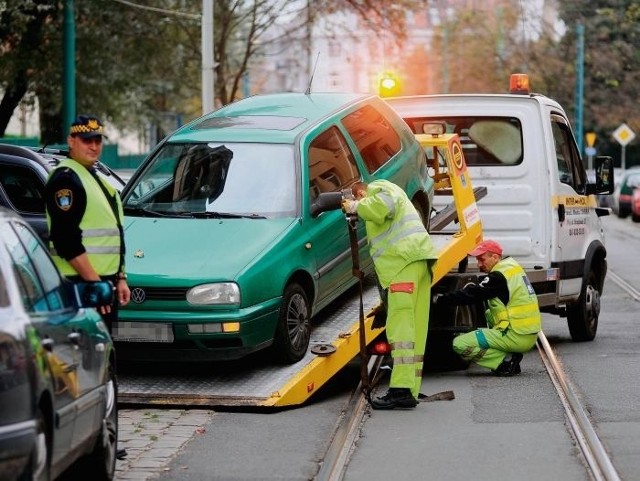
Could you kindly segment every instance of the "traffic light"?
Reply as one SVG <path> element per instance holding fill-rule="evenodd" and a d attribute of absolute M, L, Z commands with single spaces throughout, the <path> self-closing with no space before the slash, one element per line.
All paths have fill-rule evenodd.
<path fill-rule="evenodd" d="M 379 84 L 379 93 L 380 97 L 387 97 L 396 96 L 400 95 L 400 82 L 398 77 L 394 73 L 387 72 L 380 77 Z"/>

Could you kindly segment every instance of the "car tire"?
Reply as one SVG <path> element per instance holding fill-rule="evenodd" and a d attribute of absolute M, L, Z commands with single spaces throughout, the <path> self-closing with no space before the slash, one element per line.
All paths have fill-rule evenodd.
<path fill-rule="evenodd" d="M 115 476 L 116 455 L 118 435 L 117 390 L 117 383 L 115 373 L 114 366 L 110 365 L 109 367 L 105 393 L 105 409 L 104 416 L 101 423 L 101 428 L 98 435 L 92 452 L 79 460 L 77 467 L 77 471 L 82 479 L 90 479 L 98 481 L 111 481 Z"/>
<path fill-rule="evenodd" d="M 632 214 L 632 221 L 636 223 L 640 222 L 640 215 L 633 213 Z"/>
<path fill-rule="evenodd" d="M 50 481 L 51 441 L 43 413 L 38 409 L 36 421 L 36 437 L 33 450 L 28 464 L 25 470 L 18 479 L 20 481 Z"/>
<path fill-rule="evenodd" d="M 592 341 L 596 336 L 600 306 L 600 297 L 601 293 L 597 286 L 599 285 L 594 271 L 590 270 L 585 282 L 583 284 L 579 298 L 577 302 L 567 307 L 567 318 L 569 330 L 572 340 L 577 342 Z"/>
<path fill-rule="evenodd" d="M 414 197 L 412 200 L 412 203 L 421 219 L 423 224 L 428 231 L 430 223 L 430 215 L 431 213 L 428 204 L 424 202 L 418 197 Z"/>
<path fill-rule="evenodd" d="M 289 364 L 297 362 L 303 358 L 309 347 L 311 330 L 310 315 L 311 311 L 307 295 L 303 288 L 298 283 L 292 283 L 287 285 L 284 291 L 274 338 L 273 353 L 278 361 Z"/>
<path fill-rule="evenodd" d="M 453 340 L 458 333 L 474 331 L 479 326 L 478 315 L 474 306 L 467 305 L 451 307 L 448 309 L 454 311 L 453 318 L 453 325 L 455 332 L 435 330 L 428 333 L 426 350 L 425 351 L 425 372 L 451 371 L 466 370 L 470 365 L 469 361 L 462 359 L 453 349 Z M 433 305 L 431 312 L 435 311 Z"/>

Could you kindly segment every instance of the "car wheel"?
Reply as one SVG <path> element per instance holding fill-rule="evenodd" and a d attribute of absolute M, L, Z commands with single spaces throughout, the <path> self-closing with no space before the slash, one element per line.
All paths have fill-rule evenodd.
<path fill-rule="evenodd" d="M 637 223 L 640 222 L 640 214 L 638 214 L 632 213 L 632 221 Z"/>
<path fill-rule="evenodd" d="M 453 340 L 457 334 L 451 332 L 438 330 L 428 333 L 424 369 L 428 372 L 465 370 L 469 367 L 470 362 L 463 359 L 453 350 Z M 453 323 L 457 332 L 472 331 L 476 328 L 476 314 L 473 306 L 455 306 L 455 310 Z"/>
<path fill-rule="evenodd" d="M 411 200 L 413 205 L 417 211 L 424 225 L 427 230 L 429 229 L 430 219 L 430 215 L 431 213 L 428 204 L 421 201 L 421 199 L 415 197 Z"/>
<path fill-rule="evenodd" d="M 28 466 L 19 478 L 19 481 L 49 481 L 50 477 L 50 439 L 47 434 L 48 430 L 42 412 L 38 410 L 36 427 L 37 431 L 33 451 Z"/>
<path fill-rule="evenodd" d="M 581 293 L 578 302 L 567 307 L 567 317 L 569 330 L 573 341 L 581 342 L 586 341 L 590 341 L 594 339 L 597 331 L 600 308 L 600 292 L 597 287 L 598 285 L 597 278 L 593 270 L 590 270 L 585 283 L 583 284 Z"/>
<path fill-rule="evenodd" d="M 105 386 L 105 410 L 101 425 L 101 428 L 97 438 L 92 452 L 80 460 L 78 466 L 78 472 L 87 479 L 102 481 L 109 481 L 114 478 L 115 470 L 118 433 L 117 394 L 117 383 L 113 366 L 109 365 L 109 370 L 108 379 Z"/>
<path fill-rule="evenodd" d="M 280 311 L 274 339 L 273 351 L 278 360 L 285 363 L 294 363 L 302 359 L 306 353 L 309 345 L 311 328 L 310 321 L 310 312 L 311 312 L 307 295 L 300 285 L 295 282 L 286 286 Z"/>

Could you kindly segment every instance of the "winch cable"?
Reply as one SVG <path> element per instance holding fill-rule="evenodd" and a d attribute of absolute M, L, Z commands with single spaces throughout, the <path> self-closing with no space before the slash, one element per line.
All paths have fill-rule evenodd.
<path fill-rule="evenodd" d="M 346 216 L 349 233 L 352 262 L 352 274 L 358 279 L 359 291 L 359 342 L 360 372 L 363 395 L 371 405 L 371 392 L 373 388 L 373 384 L 370 380 L 368 370 L 369 357 L 366 346 L 366 339 L 363 294 L 364 290 L 363 286 L 364 274 L 360 269 L 359 262 L 359 252 L 357 234 L 357 215 L 347 214 Z"/>

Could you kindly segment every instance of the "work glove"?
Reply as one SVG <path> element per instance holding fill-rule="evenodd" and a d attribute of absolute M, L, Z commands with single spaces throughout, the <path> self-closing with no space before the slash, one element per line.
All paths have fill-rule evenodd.
<path fill-rule="evenodd" d="M 341 207 L 343 212 L 347 214 L 356 214 L 357 204 L 359 203 L 355 200 L 351 199 L 344 199 L 341 203 Z"/>

